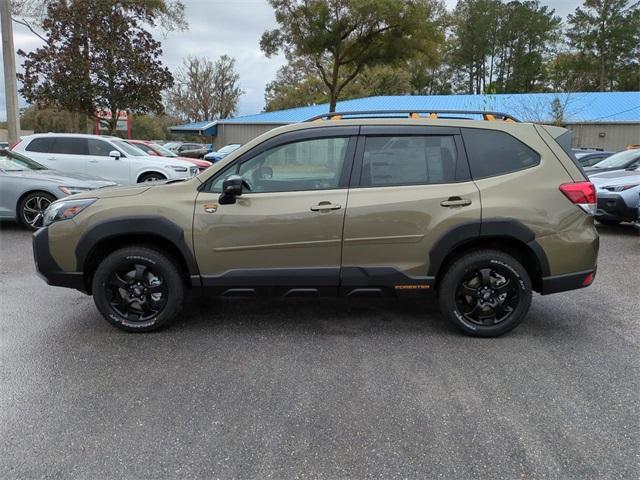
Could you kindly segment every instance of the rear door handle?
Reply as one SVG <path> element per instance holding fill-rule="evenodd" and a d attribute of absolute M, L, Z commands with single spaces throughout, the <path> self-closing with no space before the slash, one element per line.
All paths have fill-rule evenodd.
<path fill-rule="evenodd" d="M 58 159 L 55 157 L 48 157 L 47 160 L 50 161 L 55 161 Z"/>
<path fill-rule="evenodd" d="M 89 161 L 88 159 L 88 163 L 98 163 L 98 160 L 94 159 L 90 159 Z"/>
<path fill-rule="evenodd" d="M 320 202 L 318 205 L 310 207 L 311 212 L 312 211 L 320 211 L 337 210 L 341 208 L 341 205 L 332 203 L 327 201 L 323 201 L 325 202 Z"/>
<path fill-rule="evenodd" d="M 444 207 L 460 207 L 467 206 L 472 204 L 472 201 L 469 199 L 464 199 L 460 197 L 454 196 L 455 197 L 450 197 L 446 200 L 441 202 L 440 205 Z"/>

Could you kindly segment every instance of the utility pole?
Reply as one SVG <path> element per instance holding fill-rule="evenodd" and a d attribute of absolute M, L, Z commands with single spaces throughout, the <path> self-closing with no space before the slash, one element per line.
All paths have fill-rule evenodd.
<path fill-rule="evenodd" d="M 11 15 L 10 8 L 10 0 L 0 0 L 0 24 L 1 30 L 4 71 L 5 98 L 8 132 L 8 140 L 10 144 L 18 141 L 20 132 L 20 123 L 18 106 L 17 80 Z"/>

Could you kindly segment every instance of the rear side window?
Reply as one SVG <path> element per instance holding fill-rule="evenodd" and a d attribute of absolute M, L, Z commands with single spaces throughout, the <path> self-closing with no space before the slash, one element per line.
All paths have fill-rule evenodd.
<path fill-rule="evenodd" d="M 51 150 L 54 138 L 36 138 L 30 141 L 25 149 L 26 151 L 42 153 L 49 153 L 53 150 Z"/>
<path fill-rule="evenodd" d="M 532 149 L 512 136 L 504 132 L 491 130 L 463 128 L 462 130 L 473 179 L 495 176 L 532 167 L 540 163 L 540 155 Z"/>
<path fill-rule="evenodd" d="M 448 183 L 455 181 L 457 152 L 454 136 L 366 136 L 360 182 L 360 186 L 387 186 Z"/>
<path fill-rule="evenodd" d="M 83 138 L 62 137 L 58 137 L 54 139 L 53 146 L 51 153 L 65 154 L 82 155 L 87 155 L 88 153 L 87 139 Z"/>

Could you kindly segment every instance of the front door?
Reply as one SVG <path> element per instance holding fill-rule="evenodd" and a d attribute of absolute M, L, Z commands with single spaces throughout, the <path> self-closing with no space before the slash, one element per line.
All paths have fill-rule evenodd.
<path fill-rule="evenodd" d="M 343 226 L 348 194 L 348 183 L 358 127 L 328 127 L 305 132 L 292 132 L 275 137 L 247 152 L 213 178 L 198 195 L 195 206 L 194 223 L 194 245 L 204 286 L 219 287 L 233 293 L 258 293 L 260 289 L 280 289 L 282 294 L 314 295 L 327 290 L 336 290 L 339 280 Z M 230 205 L 222 205 L 218 202 L 224 178 L 233 173 L 241 175 L 250 187 Z"/>

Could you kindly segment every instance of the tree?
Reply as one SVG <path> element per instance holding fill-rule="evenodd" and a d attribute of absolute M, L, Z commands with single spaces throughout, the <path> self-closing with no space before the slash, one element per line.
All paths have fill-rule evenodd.
<path fill-rule="evenodd" d="M 335 111 L 337 101 L 344 89 L 368 68 L 383 64 L 393 64 L 410 58 L 420 52 L 426 52 L 442 41 L 443 36 L 433 17 L 437 4 L 434 0 L 268 0 L 274 9 L 279 27 L 264 33 L 261 39 L 261 48 L 269 58 L 282 50 L 290 62 L 302 60 L 320 78 L 326 89 L 331 111 Z"/>
<path fill-rule="evenodd" d="M 526 92 L 544 89 L 544 62 L 550 55 L 551 49 L 558 37 L 561 19 L 554 15 L 554 11 L 545 6 L 541 6 L 537 0 L 514 1 L 505 4 L 497 0 L 460 0 L 453 13 L 452 43 L 454 47 L 451 55 L 459 89 L 471 93 L 481 93 L 485 91 L 506 92 Z"/>
<path fill-rule="evenodd" d="M 21 127 L 27 130 L 32 130 L 36 133 L 45 133 L 49 132 L 60 133 L 75 133 L 80 132 L 85 133 L 87 128 L 86 119 L 86 115 L 71 112 L 54 108 L 39 108 L 36 106 L 30 106 L 22 111 L 21 116 Z"/>
<path fill-rule="evenodd" d="M 184 17 L 185 6 L 181 0 L 134 0 L 129 0 L 130 3 L 137 3 L 144 4 L 145 7 L 155 12 L 160 27 L 165 34 L 171 31 L 178 30 L 188 30 L 188 25 Z M 44 41 L 47 41 L 40 30 L 42 22 L 46 16 L 47 7 L 51 0 L 11 0 L 12 17 L 13 21 L 26 27 L 35 35 Z"/>
<path fill-rule="evenodd" d="M 98 109 L 111 112 L 111 120 L 104 122 L 111 133 L 115 132 L 118 112 L 128 110 L 135 113 L 162 112 L 161 91 L 173 85 L 173 77 L 160 61 L 162 51 L 160 45 L 142 25 L 157 23 L 158 14 L 154 6 L 158 1 L 140 2 L 125 2 L 114 0 L 62 0 L 49 3 L 46 17 L 41 24 L 46 38 L 45 45 L 30 53 L 18 52 L 24 59 L 23 72 L 19 77 L 23 84 L 21 92 L 27 101 L 40 107 L 53 107 L 85 114 L 93 119 Z"/>
<path fill-rule="evenodd" d="M 178 118 L 166 115 L 134 115 L 132 119 L 132 136 L 135 138 L 153 140 L 165 140 L 171 138 L 172 136 L 169 130 L 170 126 L 178 125 L 183 122 Z"/>
<path fill-rule="evenodd" d="M 172 110 L 175 114 L 189 121 L 201 121 L 227 118 L 233 114 L 237 109 L 239 98 L 244 92 L 239 85 L 240 76 L 235 70 L 235 59 L 224 55 L 214 62 L 205 58 L 187 57 L 183 63 L 183 67 L 176 72 L 174 88 L 169 91 L 168 100 Z"/>
<path fill-rule="evenodd" d="M 637 72 L 640 67 L 640 11 L 637 0 L 586 0 L 582 7 L 578 7 L 573 14 L 568 15 L 568 26 L 567 35 L 570 46 L 579 52 L 583 61 L 589 65 L 591 69 L 598 72 L 597 86 L 600 91 L 613 90 L 621 83 L 627 83 L 630 75 L 634 78 L 633 72 Z M 626 77 L 625 81 L 620 77 Z"/>

